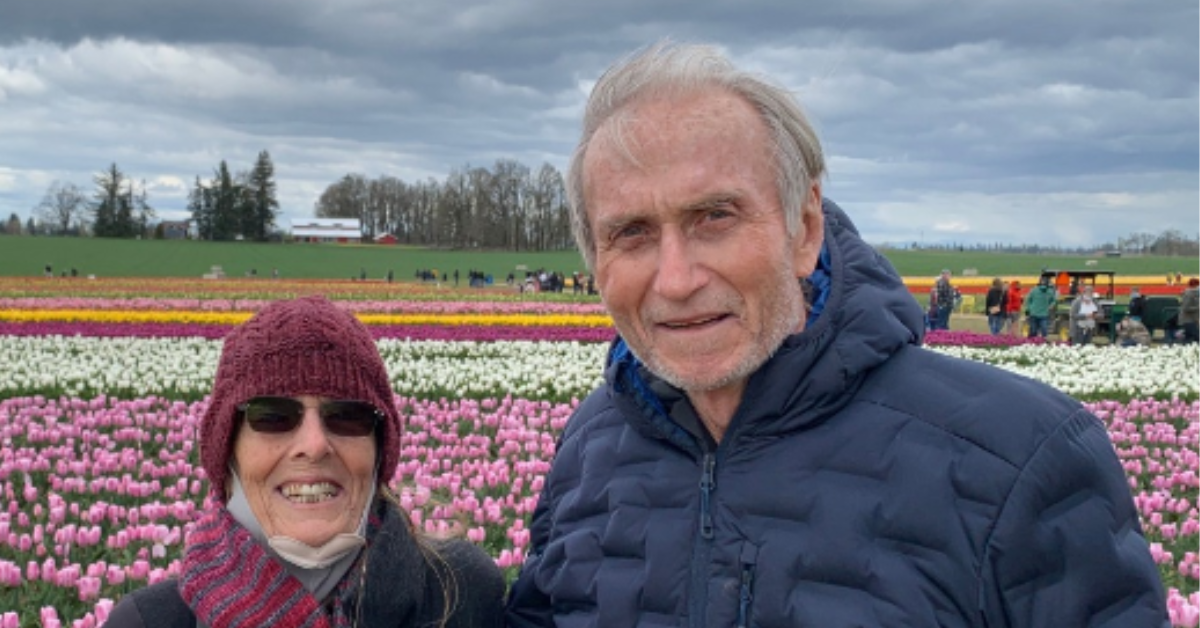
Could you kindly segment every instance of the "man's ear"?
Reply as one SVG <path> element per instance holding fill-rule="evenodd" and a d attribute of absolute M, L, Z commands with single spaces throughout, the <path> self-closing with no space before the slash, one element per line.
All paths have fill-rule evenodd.
<path fill-rule="evenodd" d="M 823 241 L 824 233 L 824 219 L 822 209 L 821 185 L 819 181 L 813 181 L 810 186 L 803 202 L 801 214 L 801 223 L 792 241 L 793 264 L 798 277 L 809 277 L 815 269 Z"/>

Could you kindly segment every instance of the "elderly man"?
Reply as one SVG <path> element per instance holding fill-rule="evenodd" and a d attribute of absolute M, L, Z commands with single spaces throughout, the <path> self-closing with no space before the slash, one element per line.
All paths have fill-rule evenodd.
<path fill-rule="evenodd" d="M 922 311 L 888 262 L 861 239 L 845 214 L 820 194 L 825 162 L 815 133 L 788 92 L 735 68 L 710 47 L 660 44 L 641 51 L 605 72 L 592 92 L 568 180 L 576 238 L 620 334 L 610 349 L 603 386 L 581 403 L 565 430 L 533 519 L 531 551 L 508 600 L 509 626 L 758 626 L 836 628 L 854 626 L 1166 626 L 1165 596 L 1123 474 L 1103 425 L 1072 399 L 1044 385 L 980 364 L 953 359 L 922 349 Z"/>

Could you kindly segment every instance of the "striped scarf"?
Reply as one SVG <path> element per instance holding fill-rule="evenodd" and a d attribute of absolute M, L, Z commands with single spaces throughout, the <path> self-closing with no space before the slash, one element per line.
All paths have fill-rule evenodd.
<path fill-rule="evenodd" d="M 182 598 L 193 611 L 201 624 L 214 628 L 259 628 L 263 626 L 278 626 L 312 628 L 350 628 L 353 594 L 357 588 L 357 578 L 347 576 L 333 592 L 332 617 L 323 609 L 320 603 L 275 559 L 266 552 L 224 507 L 212 507 L 201 516 L 189 536 L 178 587 Z M 366 555 L 365 550 L 347 574 L 359 574 Z M 367 538 L 380 522 L 373 516 Z"/>

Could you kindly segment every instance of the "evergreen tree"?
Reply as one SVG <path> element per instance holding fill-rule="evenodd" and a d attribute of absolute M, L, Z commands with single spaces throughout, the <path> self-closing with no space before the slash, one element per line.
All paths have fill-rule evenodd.
<path fill-rule="evenodd" d="M 131 223 L 135 236 L 140 237 L 148 237 L 150 232 L 149 227 L 150 220 L 154 218 L 156 214 L 155 210 L 148 204 L 148 193 L 146 189 L 145 181 L 143 179 L 140 191 L 134 191 L 131 183 L 130 189 L 131 207 L 133 215 L 133 219 Z"/>
<path fill-rule="evenodd" d="M 245 220 L 242 232 L 246 238 L 264 242 L 274 226 L 279 203 L 276 197 L 276 185 L 274 181 L 274 167 L 268 152 L 264 150 L 259 153 L 254 167 L 248 178 L 249 210 L 244 216 Z"/>
<path fill-rule="evenodd" d="M 120 195 L 116 210 L 113 228 L 113 236 L 121 238 L 130 238 L 134 236 L 135 228 L 135 223 L 133 213 L 133 206 L 134 202 L 132 186 L 131 183 L 124 192 Z"/>
<path fill-rule="evenodd" d="M 241 222 L 238 215 L 239 199 L 241 195 L 239 187 L 234 183 L 226 162 L 222 160 L 216 172 L 212 187 L 214 224 L 213 233 L 213 239 L 222 241 L 233 240 L 240 232 Z"/>
<path fill-rule="evenodd" d="M 97 186 L 93 208 L 94 218 L 94 234 L 99 237 L 128 237 L 132 231 L 132 215 L 131 200 L 125 190 L 125 176 L 114 162 L 107 171 L 95 176 L 94 180 Z"/>
<path fill-rule="evenodd" d="M 187 207 L 191 214 L 192 219 L 197 229 L 197 237 L 201 240 L 213 240 L 214 218 L 210 190 L 202 184 L 199 176 L 197 175 L 193 189 L 189 193 Z"/>
<path fill-rule="evenodd" d="M 19 216 L 14 212 L 12 212 L 8 220 L 7 225 L 4 230 L 8 235 L 21 235 L 22 231 L 22 225 Z"/>

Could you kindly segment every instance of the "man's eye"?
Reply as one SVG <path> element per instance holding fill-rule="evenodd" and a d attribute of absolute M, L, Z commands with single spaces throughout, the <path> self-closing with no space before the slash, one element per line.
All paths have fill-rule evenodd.
<path fill-rule="evenodd" d="M 635 224 L 624 226 L 614 231 L 612 240 L 616 242 L 625 241 L 642 237 L 646 235 L 647 231 L 644 225 Z"/>

